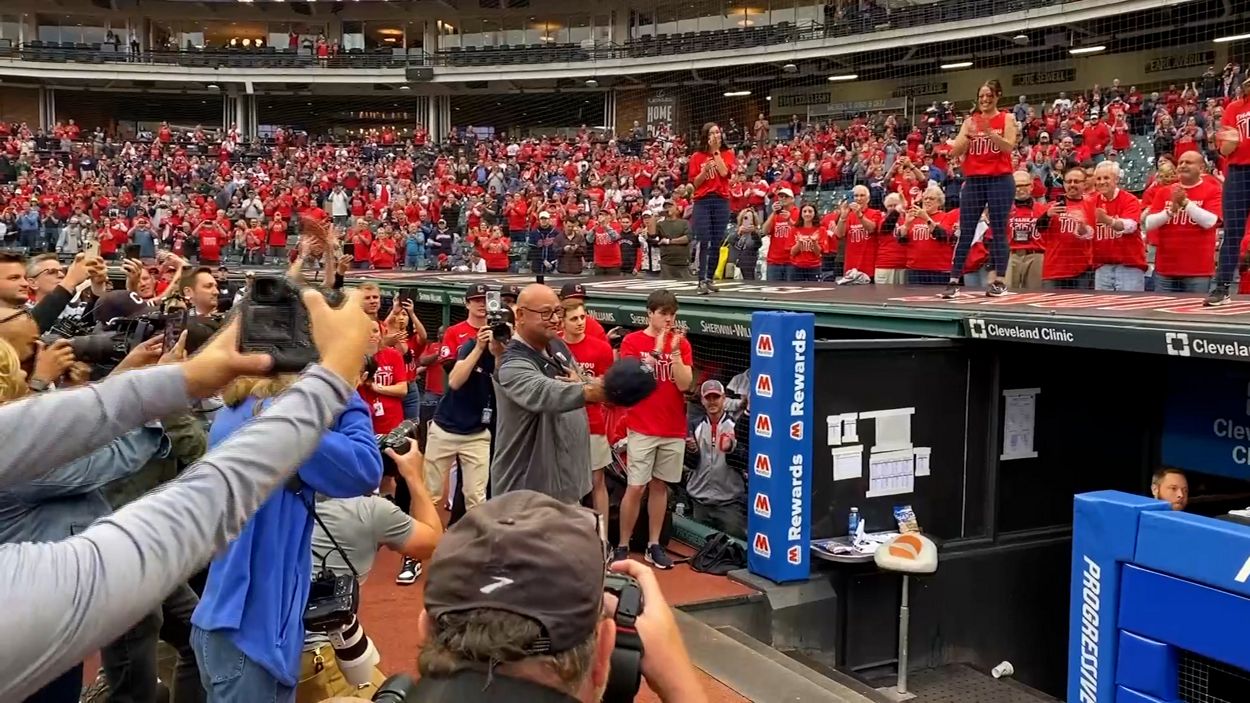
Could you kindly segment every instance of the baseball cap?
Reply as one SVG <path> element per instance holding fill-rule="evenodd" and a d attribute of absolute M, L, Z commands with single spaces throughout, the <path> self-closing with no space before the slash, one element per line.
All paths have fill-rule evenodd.
<path fill-rule="evenodd" d="M 778 196 L 793 197 L 794 194 L 792 190 L 788 188 L 782 188 L 778 190 Z"/>
<path fill-rule="evenodd" d="M 501 286 L 500 291 L 501 297 L 519 298 L 521 290 L 520 286 L 513 284 L 505 284 Z"/>
<path fill-rule="evenodd" d="M 110 327 L 113 321 L 155 311 L 154 307 L 140 299 L 137 293 L 126 291 L 110 291 L 103 295 L 94 310 L 94 317 L 99 324 Z"/>
<path fill-rule="evenodd" d="M 701 385 L 700 396 L 705 397 L 709 395 L 719 395 L 723 396 L 725 393 L 724 385 L 720 382 L 715 380 L 708 380 Z"/>
<path fill-rule="evenodd" d="M 485 298 L 489 289 L 487 285 L 480 283 L 476 283 L 469 286 L 465 294 L 465 299 L 470 300 L 482 298 Z"/>
<path fill-rule="evenodd" d="M 563 285 L 560 291 L 559 296 L 561 300 L 572 298 L 579 298 L 584 300 L 586 297 L 586 291 L 583 284 L 571 282 Z"/>
<path fill-rule="evenodd" d="M 550 219 L 550 215 L 548 211 L 543 211 L 538 214 L 539 219 Z"/>
<path fill-rule="evenodd" d="M 566 504 L 532 490 L 518 490 L 495 497 L 472 510 L 446 531 L 429 565 L 424 597 L 426 610 L 436 622 L 442 615 L 481 609 L 497 609 L 534 620 L 542 627 L 544 637 L 524 647 L 532 654 L 553 654 L 566 651 L 586 641 L 600 621 L 604 585 L 603 548 L 593 513 L 578 506 Z"/>

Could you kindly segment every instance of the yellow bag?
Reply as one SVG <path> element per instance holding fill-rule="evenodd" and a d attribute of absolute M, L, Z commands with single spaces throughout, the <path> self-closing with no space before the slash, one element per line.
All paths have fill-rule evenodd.
<path fill-rule="evenodd" d="M 717 266 L 715 271 L 714 278 L 719 280 L 724 279 L 728 260 L 730 255 L 730 247 L 726 245 L 720 248 Z"/>

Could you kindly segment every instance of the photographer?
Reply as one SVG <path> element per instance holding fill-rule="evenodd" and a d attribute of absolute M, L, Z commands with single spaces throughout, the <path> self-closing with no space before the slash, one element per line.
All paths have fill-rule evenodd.
<path fill-rule="evenodd" d="M 0 700 L 20 701 L 129 628 L 216 552 L 239 535 L 244 523 L 272 490 L 281 484 L 316 445 L 322 433 L 344 405 L 360 369 L 368 332 L 357 298 L 335 311 L 315 292 L 305 292 L 315 343 L 323 359 L 251 423 L 169 484 L 60 542 L 0 546 L 0 595 L 8 605 L 0 622 L 11 636 L 0 643 Z M 238 323 L 229 325 L 188 362 L 123 373 L 87 388 L 38 395 L 0 406 L 0 445 L 9 459 L 0 465 L 0 488 L 14 488 L 101 446 L 142 423 L 185 408 L 192 399 L 210 395 L 237 376 L 263 373 L 273 364 L 269 356 L 238 353 Z M 60 427 L 57 434 L 29 432 L 32 427 Z M 38 455 L 41 463 L 17 459 Z"/>
<path fill-rule="evenodd" d="M 316 505 L 320 522 L 314 526 L 311 543 L 314 560 L 314 578 L 323 567 L 339 575 L 355 574 L 359 583 L 363 584 L 371 572 L 380 545 L 416 561 L 428 561 L 443 534 L 443 527 L 433 501 L 424 488 L 424 458 L 413 440 L 409 450 L 401 454 L 387 448 L 387 456 L 395 462 L 397 472 L 412 486 L 411 505 L 407 506 L 411 517 L 390 501 L 378 495 L 341 499 L 319 499 Z M 318 703 L 331 696 L 364 695 L 357 685 L 380 682 L 381 676 L 376 667 L 377 653 L 358 622 L 339 633 L 338 640 L 311 631 L 306 636 L 296 703 Z"/>
<path fill-rule="evenodd" d="M 59 283 L 33 307 L 29 306 L 30 281 L 27 275 L 27 263 L 25 257 L 11 252 L 0 251 L 0 324 L 12 318 L 12 310 L 20 311 L 28 309 L 40 332 L 46 331 L 54 325 L 76 293 L 78 286 L 89 280 L 98 282 L 104 271 L 104 264 L 101 259 L 80 254 L 76 256 Z"/>
<path fill-rule="evenodd" d="M 420 679 L 411 698 L 416 703 L 472 703 L 476 701 L 525 701 L 529 703 L 600 703 L 611 676 L 610 663 L 617 645 L 616 598 L 606 593 L 602 561 L 603 545 L 596 532 L 594 516 L 584 509 L 523 489 L 490 500 L 448 531 L 430 565 L 424 608 L 417 625 L 422 648 L 418 660 Z M 678 630 L 675 618 L 651 572 L 639 563 L 629 561 L 612 564 L 612 572 L 633 577 L 642 593 L 643 611 L 632 623 L 645 651 L 640 662 L 641 674 L 663 703 L 702 703 L 707 700 Z"/>
<path fill-rule="evenodd" d="M 60 262 L 55 254 L 47 254 L 34 258 L 27 267 L 27 275 L 33 306 L 37 306 L 50 298 L 64 300 L 64 307 L 56 318 L 78 320 L 85 316 L 92 301 L 97 300 L 108 290 L 108 281 L 103 267 L 93 270 L 85 266 L 81 266 L 75 277 L 69 279 L 70 289 L 64 284 L 70 273 Z M 86 285 L 87 281 L 77 281 L 77 274 L 85 272 L 91 276 L 89 289 Z"/>
<path fill-rule="evenodd" d="M 567 346 L 557 338 L 565 313 L 555 292 L 543 284 L 533 284 L 522 290 L 517 307 L 516 334 L 504 351 L 494 378 L 499 411 L 492 471 L 492 494 L 496 496 L 519 489 L 533 489 L 569 503 L 577 503 L 591 491 L 589 424 L 584 409 L 587 403 L 602 402 L 605 397 L 602 382 L 597 378 L 583 383 L 572 368 L 573 357 Z"/>

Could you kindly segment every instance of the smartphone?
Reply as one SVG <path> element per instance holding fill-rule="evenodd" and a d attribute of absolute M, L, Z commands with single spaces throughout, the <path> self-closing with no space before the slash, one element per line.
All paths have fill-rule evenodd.
<path fill-rule="evenodd" d="M 98 238 L 91 238 L 84 252 L 85 258 L 98 258 L 100 255 L 100 244 Z"/>
<path fill-rule="evenodd" d="M 141 259 L 141 247 L 137 244 L 127 244 L 124 249 L 124 259 Z"/>
<path fill-rule="evenodd" d="M 166 324 L 164 332 L 163 345 L 163 350 L 167 352 L 175 347 L 179 337 L 186 328 L 189 317 L 189 309 L 185 309 L 180 313 L 172 313 L 166 316 Z"/>

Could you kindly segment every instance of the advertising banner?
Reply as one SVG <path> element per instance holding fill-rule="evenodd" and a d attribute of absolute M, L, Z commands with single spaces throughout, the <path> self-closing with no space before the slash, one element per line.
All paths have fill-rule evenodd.
<path fill-rule="evenodd" d="M 779 583 L 802 580 L 809 577 L 810 563 L 813 411 L 814 315 L 809 313 L 755 312 L 751 320 L 751 433 L 748 492 L 748 570 Z"/>
<path fill-rule="evenodd" d="M 649 132 L 654 134 L 661 124 L 666 124 L 676 133 L 678 127 L 676 123 L 677 119 L 677 100 L 675 96 L 657 95 L 648 96 L 646 103 L 646 126 Z"/>
<path fill-rule="evenodd" d="M 1168 374 L 1161 452 L 1163 465 L 1242 479 L 1250 478 L 1250 370 L 1240 365 L 1187 364 L 1170 367 Z"/>

